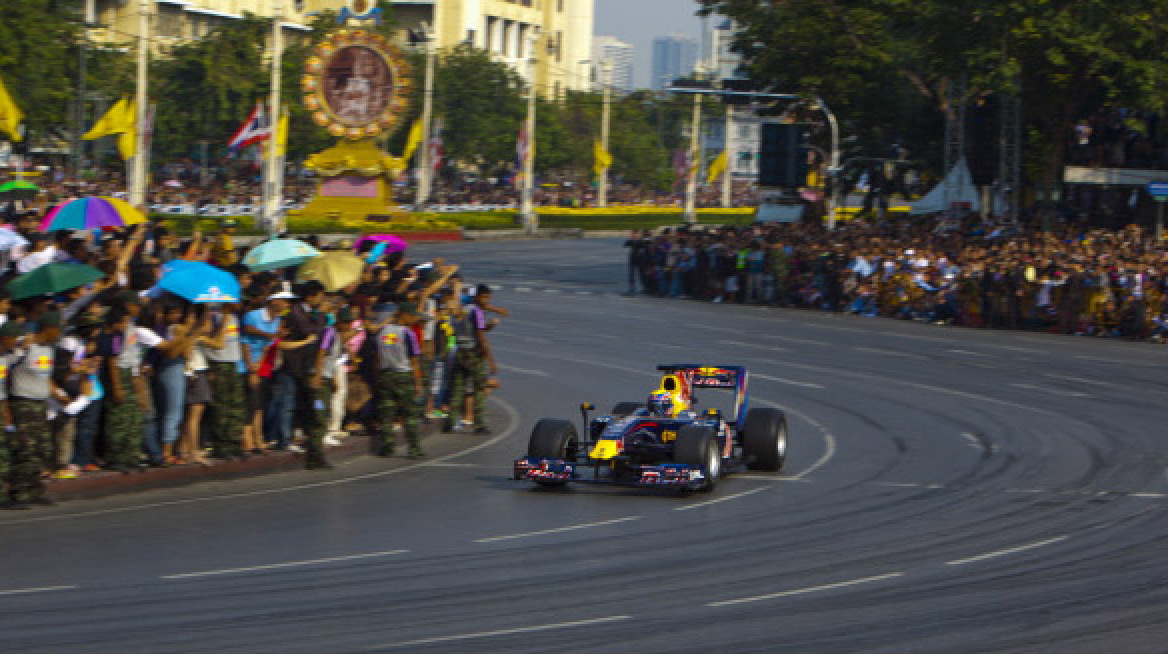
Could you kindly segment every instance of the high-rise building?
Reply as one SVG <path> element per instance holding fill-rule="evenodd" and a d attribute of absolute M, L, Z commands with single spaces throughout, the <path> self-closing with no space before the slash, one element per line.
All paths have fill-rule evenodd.
<path fill-rule="evenodd" d="M 699 47 L 697 39 L 683 35 L 672 35 L 653 39 L 653 45 L 650 87 L 654 90 L 659 91 L 667 87 L 677 78 L 692 75 L 697 64 Z"/>
<path fill-rule="evenodd" d="M 612 63 L 611 80 L 612 88 L 618 92 L 627 93 L 633 91 L 634 57 L 634 46 L 613 37 L 605 36 L 596 36 L 593 41 L 592 57 L 590 65 L 593 71 L 593 80 L 598 84 L 603 83 L 602 72 L 603 62 L 608 61 Z"/>
<path fill-rule="evenodd" d="M 416 29 L 424 22 L 434 30 L 438 48 L 450 48 L 463 43 L 487 50 L 496 58 L 511 65 L 525 79 L 529 77 L 530 39 L 535 36 L 535 86 L 544 97 L 559 97 L 568 90 L 584 90 L 590 87 L 590 74 L 583 62 L 591 59 L 594 9 L 595 0 L 390 0 L 395 23 L 401 27 L 403 40 L 406 30 Z"/>

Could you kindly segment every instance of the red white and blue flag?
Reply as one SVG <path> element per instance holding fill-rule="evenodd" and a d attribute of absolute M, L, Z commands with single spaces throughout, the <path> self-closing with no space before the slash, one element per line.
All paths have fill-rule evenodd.
<path fill-rule="evenodd" d="M 253 145 L 271 138 L 271 128 L 262 102 L 257 102 L 255 107 L 240 128 L 231 138 L 228 143 L 228 148 L 234 151 Z"/>

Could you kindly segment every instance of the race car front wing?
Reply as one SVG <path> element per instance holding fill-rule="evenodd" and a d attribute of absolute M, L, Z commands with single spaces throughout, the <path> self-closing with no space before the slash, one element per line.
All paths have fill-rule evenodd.
<path fill-rule="evenodd" d="M 690 490 L 699 490 L 707 485 L 707 477 L 704 468 L 700 466 L 666 463 L 654 465 L 629 465 L 624 472 L 628 475 L 618 480 L 609 467 L 594 463 L 579 463 L 556 459 L 520 458 L 514 464 L 514 479 L 547 483 L 570 482 L 655 487 L 672 487 Z"/>

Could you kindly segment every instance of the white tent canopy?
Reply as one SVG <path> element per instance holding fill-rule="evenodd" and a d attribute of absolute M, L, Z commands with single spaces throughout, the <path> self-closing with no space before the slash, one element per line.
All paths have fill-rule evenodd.
<path fill-rule="evenodd" d="M 927 194 L 912 204 L 911 215 L 938 213 L 956 206 L 977 213 L 981 211 L 981 203 L 978 189 L 973 185 L 972 178 L 966 159 L 962 157 L 943 180 Z M 947 196 L 945 186 L 949 187 Z"/>

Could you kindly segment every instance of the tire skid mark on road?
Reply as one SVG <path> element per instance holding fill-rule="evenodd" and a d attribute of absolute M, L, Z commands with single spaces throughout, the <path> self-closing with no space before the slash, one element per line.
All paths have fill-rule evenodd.
<path fill-rule="evenodd" d="M 380 478 L 416 470 L 437 463 L 450 461 L 492 446 L 511 436 L 519 426 L 520 418 L 518 411 L 508 403 L 497 397 L 490 397 L 487 402 L 499 404 L 508 416 L 508 425 L 503 431 L 487 440 L 462 450 L 424 462 L 419 462 L 394 469 L 323 481 L 286 486 L 278 488 L 172 500 L 115 508 L 29 518 L 0 522 L 0 526 L 73 519 L 84 517 L 105 515 L 204 502 L 260 496 L 345 484 L 358 481 Z"/>
<path fill-rule="evenodd" d="M 705 603 L 706 607 L 718 607 L 763 601 L 841 588 L 851 587 L 905 576 L 905 572 L 892 572 L 873 576 L 826 584 L 742 598 Z"/>
<path fill-rule="evenodd" d="M 455 635 L 450 635 L 419 639 L 395 643 L 377 645 L 365 648 L 370 651 L 376 651 L 429 644 L 494 637 L 551 630 L 563 629 L 622 621 L 632 619 L 632 615 L 618 615 L 611 616 L 541 625 L 503 629 Z"/>

